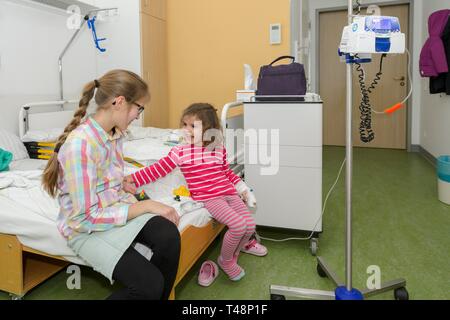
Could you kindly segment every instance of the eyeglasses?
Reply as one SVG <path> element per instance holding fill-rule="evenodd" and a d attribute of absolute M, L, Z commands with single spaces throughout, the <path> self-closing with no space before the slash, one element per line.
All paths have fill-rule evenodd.
<path fill-rule="evenodd" d="M 135 102 L 133 102 L 131 103 L 138 107 L 138 115 L 140 115 L 145 109 L 145 107 L 144 106 L 139 104 Z M 116 105 L 116 101 L 115 101 L 111 104 Z"/>
<path fill-rule="evenodd" d="M 140 115 L 145 109 L 145 107 L 144 106 L 139 104 L 135 102 L 132 103 L 138 107 L 138 114 Z"/>

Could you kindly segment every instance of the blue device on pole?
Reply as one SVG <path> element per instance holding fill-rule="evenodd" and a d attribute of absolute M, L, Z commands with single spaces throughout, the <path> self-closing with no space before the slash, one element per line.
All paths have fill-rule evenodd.
<path fill-rule="evenodd" d="M 97 33 L 95 27 L 96 16 L 95 15 L 92 19 L 88 19 L 87 23 L 89 28 L 90 29 L 91 29 L 95 45 L 97 49 L 101 52 L 105 52 L 107 50 L 105 49 L 100 47 L 99 42 L 102 41 L 106 40 L 106 38 L 101 38 L 100 40 L 97 36 Z"/>

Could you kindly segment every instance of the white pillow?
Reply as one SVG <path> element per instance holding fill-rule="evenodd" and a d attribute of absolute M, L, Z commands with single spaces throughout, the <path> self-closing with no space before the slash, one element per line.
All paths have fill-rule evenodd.
<path fill-rule="evenodd" d="M 25 142 L 51 142 L 56 141 L 63 132 L 65 130 L 62 128 L 51 128 L 53 129 L 41 130 L 29 131 L 23 136 L 22 141 Z"/>
<path fill-rule="evenodd" d="M 140 162 L 147 160 L 158 160 L 168 155 L 172 147 L 164 144 L 164 142 L 157 139 L 147 138 L 138 140 L 126 141 L 123 146 L 123 153 L 125 157 L 128 157 Z"/>
<path fill-rule="evenodd" d="M 147 127 L 129 126 L 127 132 L 128 130 L 127 140 L 131 141 L 132 140 L 137 140 L 141 139 L 150 138 L 160 139 L 171 134 L 172 129 L 164 129 L 153 127 Z"/>
<path fill-rule="evenodd" d="M 13 161 L 18 160 L 27 159 L 30 157 L 29 156 L 26 149 L 24 145 L 18 136 L 2 129 L 0 129 L 0 148 L 1 148 L 10 152 L 13 154 Z"/>

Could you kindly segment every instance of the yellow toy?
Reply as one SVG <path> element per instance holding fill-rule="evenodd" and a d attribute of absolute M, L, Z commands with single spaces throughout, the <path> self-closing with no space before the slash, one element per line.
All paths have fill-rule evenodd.
<path fill-rule="evenodd" d="M 173 190 L 173 195 L 176 196 L 190 197 L 191 195 L 188 189 L 184 186 L 180 186 L 179 188 Z"/>

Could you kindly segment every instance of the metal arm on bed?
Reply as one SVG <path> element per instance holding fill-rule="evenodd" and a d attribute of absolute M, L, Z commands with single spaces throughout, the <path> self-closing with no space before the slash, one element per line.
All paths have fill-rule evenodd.
<path fill-rule="evenodd" d="M 29 129 L 29 112 L 30 108 L 35 107 L 62 106 L 66 104 L 78 103 L 78 100 L 61 100 L 57 101 L 48 101 L 36 102 L 28 103 L 22 106 L 19 113 L 19 133 L 21 140 L 23 137 Z"/>
<path fill-rule="evenodd" d="M 243 105 L 243 102 L 239 101 L 234 101 L 236 102 L 232 102 L 225 104 L 222 110 L 221 117 L 221 123 L 223 131 L 224 136 L 224 140 L 226 137 L 226 130 L 228 127 L 228 112 L 232 109 Z M 238 152 L 234 155 L 232 159 L 229 159 L 229 163 L 232 164 L 237 164 L 232 168 L 234 172 L 242 177 L 243 175 L 243 170 L 244 172 L 243 166 L 238 163 L 238 159 L 244 154 L 244 148 L 240 149 L 242 150 L 238 150 Z"/>

